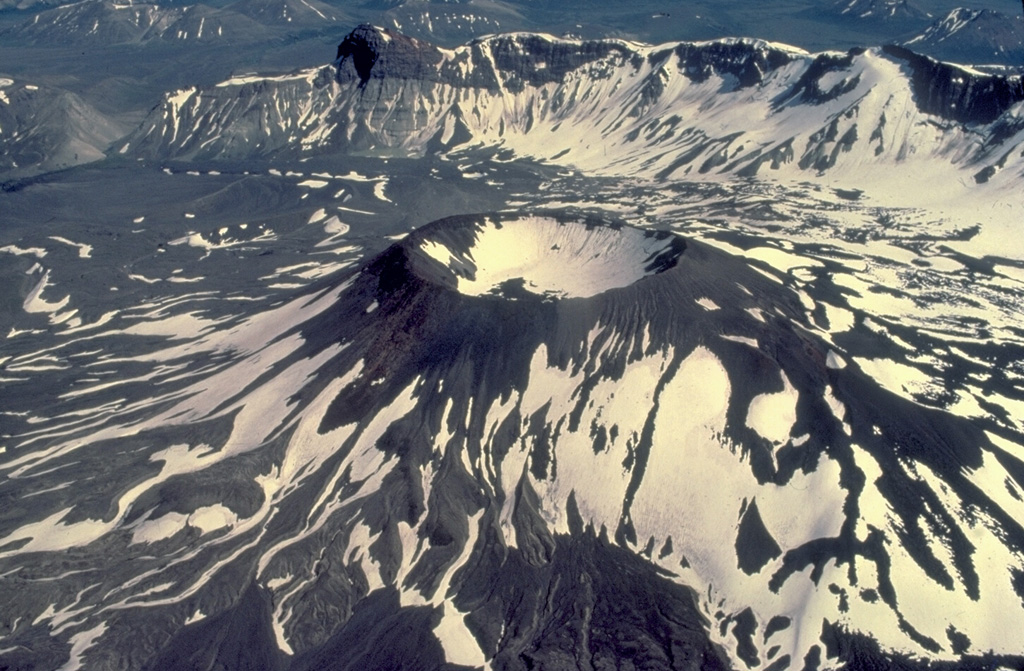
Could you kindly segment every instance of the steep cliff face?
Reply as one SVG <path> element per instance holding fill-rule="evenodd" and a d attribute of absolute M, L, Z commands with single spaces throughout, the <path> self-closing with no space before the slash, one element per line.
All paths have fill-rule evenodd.
<path fill-rule="evenodd" d="M 545 85 L 561 83 L 574 72 L 593 67 L 595 76 L 600 76 L 600 65 L 627 64 L 633 68 L 641 67 L 643 60 L 641 54 L 623 43 L 614 41 L 560 41 L 545 35 L 515 34 L 492 38 L 474 44 L 482 59 L 492 62 L 504 89 L 512 93 L 521 93 L 527 88 L 537 88 Z"/>
<path fill-rule="evenodd" d="M 764 83 L 766 76 L 770 73 L 790 64 L 800 56 L 796 51 L 790 50 L 781 45 L 773 45 L 751 40 L 728 40 L 699 44 L 682 43 L 673 50 L 681 73 L 695 83 L 701 83 L 713 77 L 734 76 L 740 89 Z"/>
<path fill-rule="evenodd" d="M 532 34 L 502 34 L 451 51 L 371 26 L 360 26 L 340 44 L 334 70 L 320 69 L 283 77 L 234 79 L 202 91 L 180 91 L 155 110 L 128 142 L 127 152 L 152 157 L 203 158 L 269 156 L 355 151 L 411 155 L 477 146 L 504 148 L 519 156 L 565 164 L 600 174 L 641 174 L 663 178 L 709 175 L 767 176 L 787 179 L 821 175 L 855 181 L 885 180 L 886 171 L 923 169 L 953 182 L 986 169 L 1024 140 L 1017 134 L 986 143 L 991 126 L 1019 114 L 1024 96 L 1019 77 L 998 77 L 931 60 L 898 47 L 813 55 L 780 45 L 741 39 L 653 47 L 616 41 L 573 41 Z"/>

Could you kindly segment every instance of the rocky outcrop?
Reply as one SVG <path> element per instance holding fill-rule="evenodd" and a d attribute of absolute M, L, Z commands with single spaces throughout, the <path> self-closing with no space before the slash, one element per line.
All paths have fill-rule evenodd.
<path fill-rule="evenodd" d="M 444 59 L 440 50 L 424 42 L 399 34 L 385 31 L 364 23 L 351 32 L 338 46 L 336 61 L 339 81 L 345 82 L 356 78 L 363 87 L 372 78 L 379 80 L 389 78 L 435 82 L 441 81 L 440 66 Z"/>

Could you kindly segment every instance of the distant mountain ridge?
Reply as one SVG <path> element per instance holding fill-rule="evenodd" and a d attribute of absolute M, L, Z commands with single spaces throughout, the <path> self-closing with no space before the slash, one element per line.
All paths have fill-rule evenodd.
<path fill-rule="evenodd" d="M 0 36 L 17 43 L 40 45 L 59 41 L 63 44 L 112 45 L 161 42 L 224 43 L 241 40 L 269 39 L 282 29 L 322 28 L 350 20 L 348 14 L 319 0 L 238 0 L 222 8 L 200 3 L 183 6 L 121 0 L 85 0 L 80 2 L 41 11 L 29 20 L 0 31 Z"/>
<path fill-rule="evenodd" d="M 865 20 L 888 21 L 911 20 L 920 20 L 930 16 L 927 12 L 907 0 L 840 0 L 834 4 L 834 9 L 841 15 Z"/>
<path fill-rule="evenodd" d="M 135 43 L 155 41 L 184 41 L 201 42 L 262 33 L 262 27 L 250 18 L 241 14 L 200 4 L 178 7 L 146 3 L 121 2 L 114 0 L 87 0 L 40 12 L 31 20 L 7 29 L 2 34 L 6 39 L 35 44 L 44 44 L 59 40 L 65 43 L 103 45 Z"/>
<path fill-rule="evenodd" d="M 1024 20 L 1019 16 L 1013 16 L 989 9 L 978 10 L 959 7 L 934 23 L 923 32 L 903 42 L 905 46 L 924 54 L 964 63 L 1024 65 Z"/>
<path fill-rule="evenodd" d="M 237 0 L 225 8 L 249 17 L 264 24 L 301 25 L 328 25 L 349 20 L 348 15 L 337 7 L 318 0 Z"/>

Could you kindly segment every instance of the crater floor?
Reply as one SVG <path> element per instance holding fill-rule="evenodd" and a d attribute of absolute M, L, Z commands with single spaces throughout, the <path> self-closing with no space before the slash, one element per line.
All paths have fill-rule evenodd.
<path fill-rule="evenodd" d="M 633 227 L 544 215 L 528 215 L 509 219 L 486 217 L 471 225 L 469 240 L 453 241 L 444 228 L 425 234 L 414 248 L 414 254 L 420 254 L 439 263 L 448 274 L 444 279 L 461 293 L 474 296 L 491 295 L 514 299 L 522 296 L 522 290 L 549 299 L 586 298 L 613 289 L 628 286 L 645 277 L 672 267 L 685 248 L 684 240 L 674 235 L 649 231 Z"/>

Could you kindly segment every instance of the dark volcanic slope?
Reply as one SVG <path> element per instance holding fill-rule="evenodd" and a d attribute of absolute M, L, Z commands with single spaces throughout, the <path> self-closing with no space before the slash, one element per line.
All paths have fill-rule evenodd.
<path fill-rule="evenodd" d="M 1021 664 L 1019 642 L 1024 536 L 1019 520 L 1023 463 L 965 420 L 900 399 L 870 380 L 813 332 L 797 296 L 743 261 L 696 241 L 563 212 L 455 217 L 423 227 L 349 275 L 232 329 L 207 333 L 219 346 L 203 381 L 157 387 L 152 398 L 118 407 L 99 385 L 83 395 L 100 410 L 89 416 L 78 405 L 62 422 L 25 435 L 2 466 L 0 534 L 0 624 L 8 634 L 0 660 L 7 669 L 56 668 L 69 659 L 88 668 L 424 669 L 490 665 L 494 669 L 626 667 L 664 669 L 869 667 L 919 658 L 940 662 Z M 192 345 L 146 355 L 149 362 L 170 362 L 193 351 Z"/>

